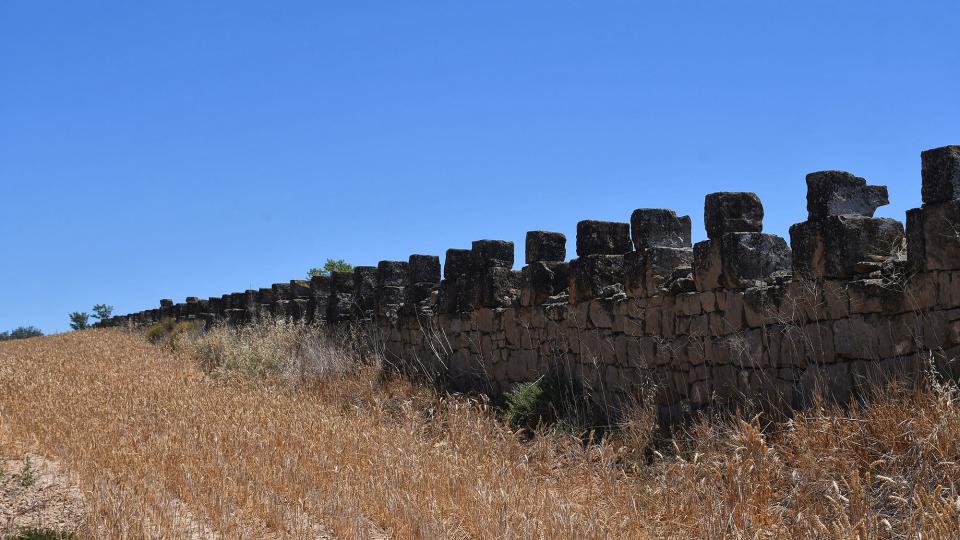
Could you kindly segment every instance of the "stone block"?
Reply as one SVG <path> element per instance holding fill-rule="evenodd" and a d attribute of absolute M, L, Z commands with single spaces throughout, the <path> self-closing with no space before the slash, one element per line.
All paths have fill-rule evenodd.
<path fill-rule="evenodd" d="M 290 283 L 277 283 L 272 285 L 273 292 L 275 301 L 278 300 L 288 300 L 292 298 L 290 294 Z"/>
<path fill-rule="evenodd" d="M 706 292 L 700 293 L 699 297 L 701 306 L 701 311 L 704 313 L 711 313 L 718 310 L 717 294 L 713 291 Z"/>
<path fill-rule="evenodd" d="M 577 232 L 576 249 L 578 257 L 583 257 L 591 255 L 622 255 L 632 250 L 630 235 L 630 223 L 588 220 L 577 223 Z"/>
<path fill-rule="evenodd" d="M 764 212 L 760 199 L 756 194 L 747 192 L 719 192 L 708 194 L 705 199 L 705 211 L 704 218 L 707 235 L 710 239 L 720 238 L 724 234 L 730 233 L 761 232 Z"/>
<path fill-rule="evenodd" d="M 823 228 L 821 222 L 805 221 L 791 226 L 789 230 L 792 255 L 792 264 L 794 272 L 797 276 L 810 277 L 819 277 L 824 275 L 826 271 L 826 249 L 823 234 Z"/>
<path fill-rule="evenodd" d="M 332 281 L 330 276 L 312 276 L 310 282 L 310 286 L 314 296 L 319 295 L 327 296 L 331 293 Z"/>
<path fill-rule="evenodd" d="M 691 248 L 691 221 L 689 216 L 682 216 L 678 217 L 675 211 L 668 209 L 657 209 L 643 208 L 635 210 L 631 216 L 631 233 L 634 246 L 637 251 L 653 247 L 684 248 Z"/>
<path fill-rule="evenodd" d="M 483 276 L 481 292 L 481 302 L 483 306 L 493 308 L 510 307 L 519 299 L 522 283 L 522 272 L 517 272 L 508 267 L 499 267 L 495 266 L 486 270 Z"/>
<path fill-rule="evenodd" d="M 340 322 L 348 320 L 352 318 L 354 314 L 354 299 L 352 294 L 345 292 L 338 292 L 329 297 L 328 306 L 328 320 L 332 322 Z"/>
<path fill-rule="evenodd" d="M 308 280 L 291 280 L 289 283 L 290 296 L 295 299 L 298 298 L 308 298 L 312 296 L 313 292 L 311 286 L 311 282 Z"/>
<path fill-rule="evenodd" d="M 445 279 L 441 282 L 439 292 L 439 299 L 442 310 L 446 313 L 457 313 L 473 311 L 480 306 L 482 280 L 482 276 L 470 275 L 465 275 L 455 279 Z"/>
<path fill-rule="evenodd" d="M 721 250 L 721 242 L 718 240 L 706 240 L 695 244 L 693 250 L 693 272 L 695 284 L 698 291 L 706 291 L 716 289 L 721 286 L 722 267 Z"/>
<path fill-rule="evenodd" d="M 415 306 L 432 298 L 433 291 L 438 288 L 438 284 L 431 282 L 422 282 L 418 283 L 413 283 L 407 286 L 406 291 L 405 304 L 411 306 Z"/>
<path fill-rule="evenodd" d="M 784 239 L 776 235 L 756 232 L 752 233 L 727 233 L 720 239 L 721 283 L 726 288 L 743 288 L 754 285 L 756 281 L 767 277 L 777 271 L 786 270 L 792 267 L 792 254 Z"/>
<path fill-rule="evenodd" d="M 160 307 L 172 307 L 174 304 L 172 300 L 173 299 L 161 299 L 160 302 Z"/>
<path fill-rule="evenodd" d="M 376 299 L 377 311 L 380 316 L 395 316 L 397 312 L 404 302 L 406 293 L 405 287 L 397 286 L 383 286 L 378 289 Z"/>
<path fill-rule="evenodd" d="M 643 250 L 630 252 L 624 255 L 625 287 L 632 294 L 637 297 L 651 296 L 662 293 L 681 269 L 684 275 L 692 271 L 694 255 L 693 250 L 689 248 L 651 247 Z"/>
<path fill-rule="evenodd" d="M 569 303 L 574 304 L 602 296 L 607 292 L 609 287 L 624 283 L 624 255 L 606 255 L 596 254 L 578 257 L 570 262 L 570 270 Z"/>
<path fill-rule="evenodd" d="M 353 272 L 347 272 L 333 271 L 330 275 L 331 294 L 352 294 L 354 285 Z"/>
<path fill-rule="evenodd" d="M 926 270 L 926 259 L 924 233 L 924 223 L 923 225 L 924 214 L 922 208 L 913 208 L 906 211 L 906 229 L 907 257 L 910 268 L 916 272 L 920 272 Z"/>
<path fill-rule="evenodd" d="M 521 304 L 525 306 L 533 306 L 543 304 L 551 297 L 566 291 L 569 284 L 569 263 L 559 262 L 535 261 L 528 264 L 523 270 L 523 287 L 521 297 Z"/>
<path fill-rule="evenodd" d="M 566 258 L 566 238 L 564 234 L 556 232 L 538 231 L 527 231 L 525 241 L 525 261 L 527 265 L 540 261 L 563 262 Z"/>
<path fill-rule="evenodd" d="M 440 261 L 438 256 L 430 255 L 415 254 L 409 256 L 408 263 L 409 279 L 410 283 L 440 283 L 441 269 Z"/>
<path fill-rule="evenodd" d="M 834 351 L 839 356 L 850 359 L 862 359 L 867 360 L 879 358 L 875 328 L 861 316 L 853 316 L 851 317 L 833 322 L 834 344 Z"/>
<path fill-rule="evenodd" d="M 922 200 L 924 204 L 935 204 L 960 199 L 960 146 L 952 145 L 928 150 L 921 152 Z"/>
<path fill-rule="evenodd" d="M 255 311 L 258 304 L 259 291 L 251 289 L 244 291 L 242 299 L 242 306 L 248 311 Z"/>
<path fill-rule="evenodd" d="M 751 328 L 756 328 L 777 323 L 781 304 L 784 300 L 782 287 L 776 286 L 762 285 L 748 288 L 743 293 L 744 312 L 746 325 Z"/>
<path fill-rule="evenodd" d="M 409 266 L 407 261 L 388 261 L 384 260 L 378 262 L 376 275 L 378 288 L 387 287 L 403 287 L 408 283 Z"/>
<path fill-rule="evenodd" d="M 454 248 L 446 250 L 443 271 L 443 277 L 446 279 L 454 279 L 458 277 L 472 272 L 474 267 L 473 262 L 473 255 L 471 250 Z"/>
<path fill-rule="evenodd" d="M 824 223 L 823 233 L 825 245 L 825 255 L 824 276 L 834 278 L 848 278 L 857 274 L 858 264 L 862 262 L 881 262 L 892 257 L 902 249 L 905 236 L 903 226 L 899 221 L 889 218 L 876 218 L 853 215 L 829 216 Z"/>
<path fill-rule="evenodd" d="M 512 268 L 514 263 L 514 245 L 512 241 L 498 240 L 478 240 L 472 242 L 472 248 L 471 250 L 474 263 L 474 267 L 476 271 L 482 271 L 496 267 L 501 267 Z"/>
<path fill-rule="evenodd" d="M 865 179 L 844 171 L 819 171 L 806 175 L 807 191 L 807 208 L 810 221 L 825 220 L 828 216 L 853 214 L 872 217 L 877 207 L 889 204 L 888 194 L 886 186 L 868 186 Z"/>
<path fill-rule="evenodd" d="M 925 269 L 930 270 L 947 270 L 960 269 L 960 200 L 953 200 L 948 202 L 937 204 L 925 204 L 922 209 L 923 242 L 925 259 Z"/>
<path fill-rule="evenodd" d="M 377 295 L 378 271 L 376 267 L 368 266 L 356 266 L 353 271 L 355 299 L 358 309 L 362 312 L 376 309 Z"/>
<path fill-rule="evenodd" d="M 274 291 L 271 286 L 271 288 L 262 288 L 258 289 L 257 294 L 257 304 L 270 304 L 277 299 Z"/>

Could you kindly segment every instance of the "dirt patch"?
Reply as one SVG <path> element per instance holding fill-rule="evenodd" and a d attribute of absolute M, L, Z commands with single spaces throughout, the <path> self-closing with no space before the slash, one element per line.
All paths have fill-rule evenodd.
<path fill-rule="evenodd" d="M 84 502 L 82 492 L 60 468 L 57 463 L 34 454 L 27 454 L 16 457 L 0 456 L 0 538 L 7 538 L 24 528 L 37 528 L 69 533 L 78 530 L 84 515 Z"/>

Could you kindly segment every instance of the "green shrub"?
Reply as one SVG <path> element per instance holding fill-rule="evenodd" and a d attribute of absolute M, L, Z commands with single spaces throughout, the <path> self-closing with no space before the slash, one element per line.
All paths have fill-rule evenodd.
<path fill-rule="evenodd" d="M 545 421 L 545 417 L 549 415 L 550 411 L 552 398 L 546 390 L 542 377 L 536 381 L 519 384 L 506 394 L 506 404 L 504 412 L 505 417 L 509 424 L 516 427 L 536 428 L 539 424 Z"/>
<path fill-rule="evenodd" d="M 581 434 L 596 427 L 595 422 L 596 418 L 585 390 L 564 372 L 554 370 L 534 381 L 519 384 L 506 394 L 503 414 L 508 423 L 515 427 L 531 430 L 547 427 L 554 431 L 576 434 Z"/>
<path fill-rule="evenodd" d="M 323 267 L 321 268 L 310 268 L 307 274 L 309 279 L 310 277 L 330 275 L 330 273 L 335 271 L 340 272 L 349 272 L 353 271 L 354 267 L 342 259 L 335 260 L 333 259 L 327 259 Z"/>
<path fill-rule="evenodd" d="M 146 339 L 153 344 L 162 345 L 174 350 L 181 348 L 189 341 L 195 338 L 202 332 L 204 325 L 202 321 L 191 320 L 177 321 L 173 319 L 164 319 L 159 322 L 153 324 L 148 327 L 146 331 Z"/>
<path fill-rule="evenodd" d="M 11 537 L 15 540 L 69 540 L 75 537 L 72 533 L 62 532 L 44 528 L 35 528 L 32 527 L 20 529 L 15 537 Z"/>
<path fill-rule="evenodd" d="M 23 339 L 34 337 L 43 336 L 43 332 L 37 328 L 32 326 L 22 326 L 8 332 L 0 332 L 0 341 L 8 340 Z"/>

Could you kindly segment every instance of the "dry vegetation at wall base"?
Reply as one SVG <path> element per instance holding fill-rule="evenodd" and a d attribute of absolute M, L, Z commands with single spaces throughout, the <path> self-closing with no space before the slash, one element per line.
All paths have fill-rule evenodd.
<path fill-rule="evenodd" d="M 270 321 L 240 331 L 219 328 L 208 334 L 186 334 L 171 347 L 148 344 L 143 335 L 116 329 L 92 330 L 0 344 L 0 455 L 8 458 L 30 454 L 55 462 L 83 494 L 84 517 L 75 530 L 78 538 L 379 538 L 698 538 L 831 537 L 842 538 L 955 537 L 960 529 L 960 497 L 954 480 L 960 476 L 960 417 L 955 389 L 931 376 L 915 391 L 883 391 L 875 401 L 849 410 L 813 407 L 786 422 L 760 426 L 757 419 L 702 418 L 671 439 L 650 441 L 650 426 L 641 412 L 627 419 L 625 429 L 598 440 L 547 429 L 531 437 L 512 431 L 484 401 L 444 394 L 383 373 L 374 362 L 362 362 L 300 326 Z"/>

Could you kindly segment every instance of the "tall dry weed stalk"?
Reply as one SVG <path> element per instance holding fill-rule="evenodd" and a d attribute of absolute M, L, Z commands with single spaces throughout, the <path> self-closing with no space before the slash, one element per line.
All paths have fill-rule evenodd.
<path fill-rule="evenodd" d="M 282 318 L 265 318 L 253 324 L 237 327 L 220 325 L 198 335 L 184 346 L 185 351 L 196 360 L 206 372 L 219 376 L 238 376 L 253 379 L 275 376 L 302 383 L 333 376 L 342 375 L 358 369 L 364 364 L 376 363 L 374 359 L 361 357 L 358 353 L 328 335 L 323 327 Z"/>

